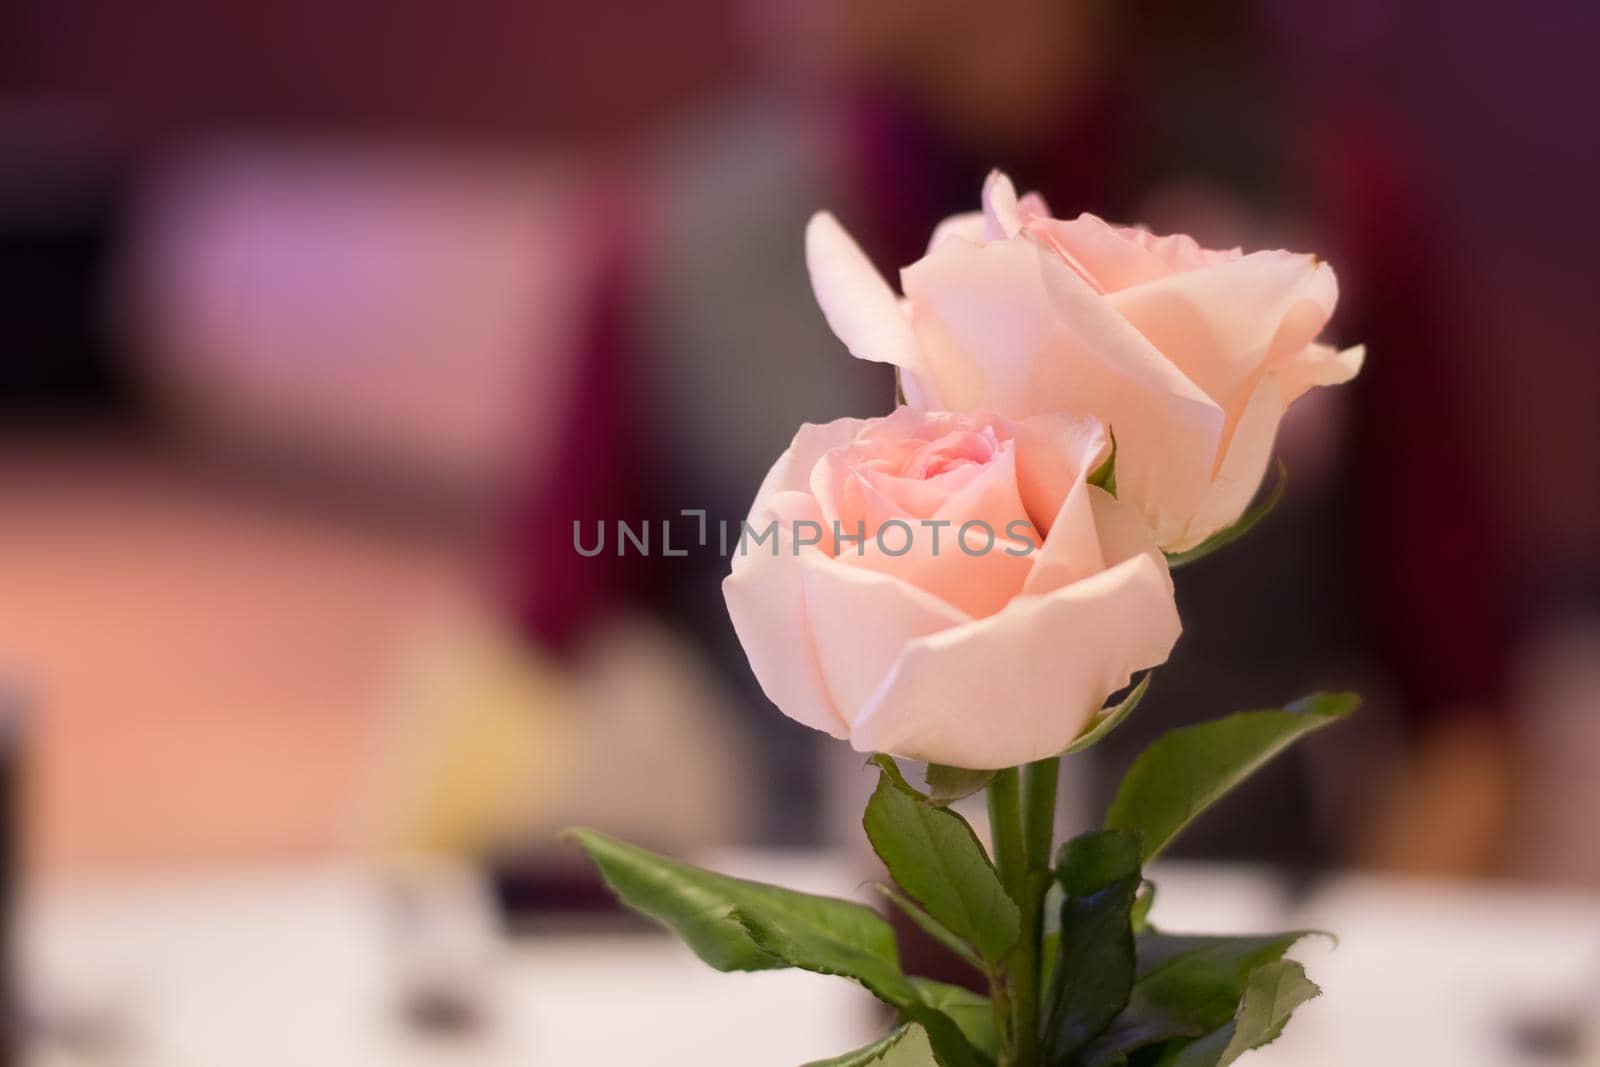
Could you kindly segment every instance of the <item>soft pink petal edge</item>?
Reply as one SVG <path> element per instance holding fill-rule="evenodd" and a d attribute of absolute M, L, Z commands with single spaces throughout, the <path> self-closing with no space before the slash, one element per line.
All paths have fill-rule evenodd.
<path fill-rule="evenodd" d="M 856 358 L 908 368 L 917 367 L 917 342 L 894 291 L 857 244 L 832 214 L 818 211 L 808 222 L 805 235 L 806 261 L 814 295 L 832 331 Z"/>
<path fill-rule="evenodd" d="M 797 556 L 785 527 L 781 527 L 770 553 L 763 545 L 736 559 L 733 572 L 723 580 L 722 589 L 731 622 L 762 691 L 785 715 L 809 727 L 845 739 L 850 731 L 825 681 L 816 645 L 808 626 L 802 557 L 817 550 L 807 549 Z M 815 512 L 815 503 L 801 493 L 784 493 L 772 498 L 772 512 L 789 511 L 780 522 L 804 517 L 807 506 Z"/>
<path fill-rule="evenodd" d="M 749 514 L 752 520 L 767 498 L 784 491 L 808 491 L 812 471 L 823 454 L 832 449 L 847 444 L 870 426 L 873 420 L 847 417 L 824 423 L 805 423 L 800 426 L 790 445 L 773 464 L 758 490 Z M 734 565 L 736 570 L 740 557 L 735 554 Z"/>
<path fill-rule="evenodd" d="M 849 730 L 824 682 L 814 643 L 807 628 L 803 574 L 784 526 L 798 519 L 821 520 L 820 511 L 807 491 L 810 472 L 824 452 L 847 443 L 869 426 L 869 419 L 843 418 L 823 424 L 801 424 L 791 444 L 768 470 L 747 518 L 759 534 L 771 520 L 779 523 L 780 531 L 772 552 L 766 546 L 736 542 L 730 574 L 723 582 L 723 593 L 734 628 L 762 690 L 789 718 L 843 739 Z"/>
<path fill-rule="evenodd" d="M 1280 381 L 1276 375 L 1269 373 L 1262 376 L 1236 424 L 1227 450 L 1203 502 L 1180 540 L 1170 547 L 1170 551 L 1182 551 L 1195 547 L 1214 534 L 1236 522 L 1249 505 L 1259 489 L 1270 461 L 1277 431 L 1287 407 Z"/>

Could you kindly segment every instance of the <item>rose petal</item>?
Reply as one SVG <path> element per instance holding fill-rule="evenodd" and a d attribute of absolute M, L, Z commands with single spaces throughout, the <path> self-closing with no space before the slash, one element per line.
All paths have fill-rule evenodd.
<path fill-rule="evenodd" d="M 821 211 L 812 217 L 806 229 L 806 259 L 814 294 L 833 332 L 857 358 L 909 368 L 918 366 L 918 345 L 895 293 L 852 238 L 832 215 Z"/>
<path fill-rule="evenodd" d="M 840 738 L 848 737 L 849 729 L 824 679 L 807 614 L 804 581 L 804 558 L 818 553 L 805 549 L 798 558 L 793 549 L 792 527 L 781 526 L 771 552 L 764 546 L 749 546 L 748 554 L 735 553 L 733 571 L 721 585 L 732 623 L 762 691 L 785 715 L 805 725 Z M 811 500 L 800 493 L 782 493 L 762 505 L 763 513 L 786 523 L 801 518 L 820 519 Z"/>
<path fill-rule="evenodd" d="M 937 384 L 929 375 L 903 368 L 900 374 L 900 386 L 906 405 L 919 410 L 945 410 L 948 406 L 942 400 Z"/>
<path fill-rule="evenodd" d="M 1089 496 L 1102 555 L 1108 567 L 1142 555 L 1148 556 L 1159 565 L 1165 577 L 1169 592 L 1174 587 L 1163 555 L 1151 530 L 1134 508 L 1101 489 L 1090 486 Z"/>
<path fill-rule="evenodd" d="M 1227 249 L 1205 249 L 1187 234 L 1158 235 L 1140 226 L 1116 227 L 1118 233 L 1126 240 L 1135 244 L 1158 257 L 1174 272 L 1190 271 L 1241 258 L 1244 252 L 1237 246 Z"/>
<path fill-rule="evenodd" d="M 949 496 L 930 518 L 945 525 L 933 528 L 909 519 L 909 536 L 899 529 L 884 530 L 881 542 L 874 536 L 859 550 L 841 550 L 838 562 L 860 569 L 892 576 L 944 601 L 971 618 L 994 614 L 1022 589 L 1034 562 L 1026 555 L 1008 554 L 1003 539 L 1010 524 L 1028 519 L 1018 491 L 1014 449 L 1009 444 L 967 484 Z M 958 540 L 961 526 L 970 522 L 985 522 L 996 539 L 991 547 L 981 526 L 970 530 L 966 551 Z M 1041 537 L 1029 527 L 1027 535 L 1037 542 Z"/>
<path fill-rule="evenodd" d="M 1330 345 L 1313 343 L 1275 365 L 1275 370 L 1281 380 L 1286 403 L 1291 403 L 1312 387 L 1342 384 L 1353 379 L 1361 370 L 1365 356 L 1365 347 L 1360 345 L 1339 350 Z"/>
<path fill-rule="evenodd" d="M 1021 591 L 1026 595 L 1047 594 L 1103 570 L 1106 564 L 1094 524 L 1091 495 L 1095 488 L 1081 482 L 1074 485 L 1064 500 L 1050 531 L 1032 557 L 1032 568 Z"/>
<path fill-rule="evenodd" d="M 1034 218 L 1047 217 L 1051 214 L 1048 205 L 1044 197 L 1036 191 L 1031 191 L 1021 196 L 1018 203 L 1025 224 Z"/>
<path fill-rule="evenodd" d="M 1108 295 L 1105 300 L 1226 411 L 1237 412 L 1248 400 L 1258 374 L 1277 350 L 1288 356 L 1308 344 L 1331 316 L 1338 293 L 1332 270 L 1312 257 L 1282 252 L 1258 252 L 1231 261 L 1138 284 Z"/>
<path fill-rule="evenodd" d="M 838 520 L 852 531 L 860 520 L 870 528 L 890 518 L 929 514 L 936 510 L 937 502 L 919 502 L 919 486 L 892 486 L 891 480 L 874 476 L 873 467 L 885 460 L 911 456 L 922 446 L 929 419 L 923 411 L 902 406 L 887 416 L 871 420 L 852 420 L 856 431 L 846 440 L 837 435 L 809 439 L 827 443 L 827 448 L 816 451 L 804 485 L 817 499 L 827 522 Z M 860 469 L 856 466 L 864 455 L 880 462 Z"/>
<path fill-rule="evenodd" d="M 1144 553 L 1109 569 L 1044 596 L 1019 598 L 998 615 L 911 641 L 871 703 L 853 720 L 852 747 L 980 770 L 1008 767 L 1060 753 L 1112 692 L 1126 684 L 1134 671 L 1163 662 L 1181 630 L 1164 563 Z"/>
<path fill-rule="evenodd" d="M 1055 250 L 1093 287 L 1102 293 L 1115 291 L 1140 283 L 1166 277 L 1174 268 L 1157 253 L 1140 242 L 1128 239 L 1124 232 L 1092 214 L 1085 213 L 1072 220 L 1041 218 L 1030 222 L 1029 232 L 1044 240 Z"/>
<path fill-rule="evenodd" d="M 966 624 L 970 618 L 943 601 L 892 576 L 844 565 L 842 559 L 829 559 L 813 553 L 803 557 L 805 610 L 795 618 L 810 630 L 822 679 L 835 698 L 842 718 L 849 723 L 882 684 L 908 641 Z"/>
<path fill-rule="evenodd" d="M 882 497 L 895 503 L 902 515 L 920 519 L 933 519 L 950 497 L 982 474 L 982 466 L 970 465 L 942 473 L 930 478 L 903 477 L 868 471 L 864 478 Z"/>
<path fill-rule="evenodd" d="M 1091 412 L 1107 423 L 1116 442 L 1118 497 L 1133 504 L 1153 527 L 1162 545 L 1177 536 L 1208 488 L 1226 423 L 1225 411 L 1112 310 L 1106 301 L 1054 256 L 1046 254 L 1043 272 L 1044 283 L 1061 319 L 1083 325 L 1109 319 L 1102 329 L 1121 344 L 1096 348 L 1085 340 L 1083 355 L 1059 370 L 1064 380 L 1040 392 L 1064 398 L 1056 405 L 1061 410 Z M 1116 331 L 1128 330 L 1145 344 L 1131 342 Z"/>
<path fill-rule="evenodd" d="M 1277 431 L 1286 409 L 1280 383 L 1275 374 L 1263 375 L 1233 429 L 1218 471 L 1205 498 L 1195 514 L 1183 538 L 1168 547 L 1172 551 L 1182 551 L 1196 546 L 1213 534 L 1233 524 L 1249 506 L 1260 487 L 1271 458 Z"/>
<path fill-rule="evenodd" d="M 927 248 L 930 252 L 947 238 L 954 237 L 977 243 L 985 240 L 987 222 L 984 213 L 980 211 L 961 213 L 947 217 L 936 225 L 930 238 Z"/>
<path fill-rule="evenodd" d="M 752 511 L 761 506 L 764 498 L 781 491 L 808 491 L 811 487 L 812 472 L 821 457 L 830 450 L 847 444 L 871 425 L 869 420 L 854 418 L 840 418 L 824 424 L 805 423 L 800 426 L 789 448 L 782 453 L 769 471 L 757 492 Z"/>
<path fill-rule="evenodd" d="M 1037 416 L 1022 423 L 1017 436 L 1019 480 L 1023 500 L 1045 537 L 1033 556 L 1033 566 L 1022 591 L 1026 594 L 1047 593 L 1104 568 L 1107 562 L 1101 550 L 1086 478 L 1110 453 L 1110 439 L 1103 425 L 1094 419 L 1065 416 Z"/>
<path fill-rule="evenodd" d="M 986 223 L 985 235 L 988 240 L 1000 240 L 1015 236 L 1024 224 L 1016 190 L 1009 177 L 999 170 L 992 170 L 986 179 L 983 191 L 983 215 Z"/>
<path fill-rule="evenodd" d="M 924 371 L 935 379 L 940 399 L 953 409 L 987 408 L 1014 419 L 1052 412 L 1093 413 L 1109 424 L 1119 444 L 1119 491 L 1132 498 L 1161 534 L 1176 534 L 1203 494 L 1211 474 L 1224 421 L 1223 412 L 1052 252 L 1025 237 L 978 246 L 952 239 L 901 274 L 914 309 L 913 325 L 923 346 Z"/>
<path fill-rule="evenodd" d="M 954 410 L 986 408 L 1013 419 L 1062 410 L 1082 413 L 1069 390 L 1077 364 L 1090 359 L 1126 366 L 1128 375 L 1143 378 L 1202 407 L 1211 407 L 1207 398 L 1159 355 L 1144 338 L 1063 266 L 1058 257 L 1023 237 L 979 245 L 957 240 L 947 241 L 901 273 L 912 308 L 912 325 L 925 350 L 922 371 L 935 379 L 942 397 Z M 1079 297 L 1065 302 L 1053 289 L 1057 283 Z"/>
<path fill-rule="evenodd" d="M 1069 492 L 1104 462 L 1111 452 L 1110 436 L 1104 424 L 1094 417 L 1060 414 L 1034 416 L 1017 423 L 1013 433 L 1017 457 L 1018 484 L 1023 503 L 1032 519 L 1042 532 L 1048 533 Z"/>

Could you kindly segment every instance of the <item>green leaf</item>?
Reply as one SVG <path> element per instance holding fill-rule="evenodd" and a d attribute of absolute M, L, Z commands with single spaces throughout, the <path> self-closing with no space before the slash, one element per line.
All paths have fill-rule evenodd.
<path fill-rule="evenodd" d="M 763 970 L 788 966 L 852 979 L 925 1029 L 939 1067 L 982 1067 L 983 1058 L 968 1044 L 953 1020 L 928 1006 L 901 970 L 893 930 L 878 912 L 851 901 L 799 892 L 704 871 L 589 829 L 569 831 L 599 868 L 606 882 L 623 902 L 673 929 L 702 960 L 719 970 Z"/>
<path fill-rule="evenodd" d="M 1057 877 L 1063 889 L 1058 955 L 1049 992 L 1044 1044 L 1051 1062 L 1068 1057 L 1105 1030 L 1128 1002 L 1135 978 L 1136 960 L 1130 913 L 1142 880 L 1140 869 L 1141 848 L 1137 834 L 1108 830 L 1085 833 L 1063 845 L 1057 861 Z"/>
<path fill-rule="evenodd" d="M 935 764 L 928 764 L 924 779 L 929 791 L 928 798 L 931 802 L 943 806 L 982 791 L 995 776 L 995 771 L 972 770 Z"/>
<path fill-rule="evenodd" d="M 913 982 L 902 973 L 897 964 L 890 966 L 844 942 L 819 936 L 807 928 L 772 922 L 747 914 L 740 918 L 757 946 L 803 970 L 852 978 L 897 1010 L 906 1021 L 919 1023 L 925 1031 L 939 1067 L 982 1067 L 984 1061 L 968 1042 L 953 1019 L 926 1004 Z"/>
<path fill-rule="evenodd" d="M 1178 568 L 1203 558 L 1241 538 L 1277 506 L 1283 495 L 1287 485 L 1287 470 L 1281 458 L 1277 462 L 1274 484 L 1263 499 L 1245 512 L 1234 524 L 1212 535 L 1197 546 L 1180 552 L 1167 554 L 1168 568 Z"/>
<path fill-rule="evenodd" d="M 789 933 L 790 938 L 813 946 L 812 958 L 824 955 L 834 945 L 850 957 L 898 973 L 897 949 L 892 928 L 876 911 L 855 902 L 807 894 L 702 870 L 592 830 L 579 829 L 570 832 L 600 870 L 606 883 L 624 903 L 673 929 L 703 961 L 720 971 L 747 971 L 773 969 L 799 964 L 764 947 L 750 932 L 753 920 Z"/>
<path fill-rule="evenodd" d="M 906 1024 L 898 1027 L 883 1038 L 873 1044 L 838 1057 L 813 1062 L 805 1067 L 930 1067 L 936 1062 L 926 1031 L 917 1024 Z"/>
<path fill-rule="evenodd" d="M 913 983 L 930 1006 L 953 1020 L 968 1042 L 975 1048 L 991 1056 L 997 1055 L 999 1044 L 992 1005 L 988 997 L 958 986 L 923 978 L 912 978 Z"/>
<path fill-rule="evenodd" d="M 1141 845 L 1137 833 L 1114 830 L 1096 830 L 1082 834 L 1064 843 L 1058 851 L 1056 863 L 1056 876 L 1067 899 L 1090 895 L 1114 883 L 1140 874 Z M 1062 930 L 1068 928 L 1063 920 Z"/>
<path fill-rule="evenodd" d="M 1158 1061 L 1158 1067 L 1226 1067 L 1247 1051 L 1265 1046 L 1279 1037 L 1293 1012 L 1301 1005 L 1320 995 L 1321 990 L 1307 978 L 1301 965 L 1291 959 L 1268 963 L 1252 971 L 1234 1018 L 1208 1035 L 1174 1049 Z"/>
<path fill-rule="evenodd" d="M 1147 672 L 1144 677 L 1122 701 L 1111 707 L 1102 709 L 1063 753 L 1071 754 L 1084 750 L 1101 740 L 1120 724 L 1141 702 L 1149 687 L 1153 672 Z"/>
<path fill-rule="evenodd" d="M 1127 771 L 1107 814 L 1106 827 L 1142 833 L 1146 863 L 1162 851 L 1191 821 L 1297 739 L 1347 715 L 1360 701 L 1354 694 L 1313 694 L 1280 710 L 1240 712 L 1215 721 L 1171 731 L 1147 748 Z"/>
<path fill-rule="evenodd" d="M 1264 964 L 1282 959 L 1297 942 L 1312 935 L 1312 931 L 1299 930 L 1259 935 L 1225 936 L 1169 935 L 1152 930 L 1137 937 L 1138 979 L 1134 1007 L 1151 1009 L 1173 1018 L 1181 1018 L 1186 1029 L 1204 1031 L 1220 1025 L 1232 1015 L 1251 972 Z"/>
<path fill-rule="evenodd" d="M 1007 895 L 984 848 L 966 821 L 956 814 L 933 803 L 907 785 L 890 758 L 876 758 L 883 773 L 862 820 L 872 846 L 898 884 L 936 920 L 955 935 L 976 947 L 985 960 L 998 960 L 1016 943 L 1020 928 L 1019 906 Z"/>
<path fill-rule="evenodd" d="M 987 973 L 986 965 L 970 945 L 938 922 L 921 907 L 893 886 L 875 882 L 869 884 L 871 888 L 881 893 L 927 934 L 980 972 Z"/>
<path fill-rule="evenodd" d="M 1305 931 L 1243 936 L 1185 936 L 1149 931 L 1137 937 L 1137 977 L 1127 1006 L 1110 1028 L 1087 1049 L 1082 1060 L 1090 1067 L 1108 1064 L 1139 1049 L 1178 1038 L 1199 1038 L 1226 1024 L 1238 1008 L 1252 972 L 1263 965 L 1280 961 L 1293 945 L 1309 934 Z"/>

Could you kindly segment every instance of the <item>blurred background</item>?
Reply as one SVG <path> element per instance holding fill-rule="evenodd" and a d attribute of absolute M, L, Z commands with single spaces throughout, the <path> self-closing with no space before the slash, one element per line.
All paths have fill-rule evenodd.
<path fill-rule="evenodd" d="M 675 0 L 198 3 L 8 0 L 0 10 L 0 689 L 9 1062 L 94 1064 L 793 1063 L 839 1051 L 879 1022 L 865 997 L 809 975 L 703 975 L 682 950 L 617 917 L 557 831 L 576 821 L 756 875 L 850 893 L 874 874 L 855 821 L 871 781 L 858 756 L 771 711 L 750 676 L 722 609 L 714 549 L 669 559 L 574 553 L 573 521 L 674 521 L 674 542 L 693 541 L 691 509 L 736 522 L 797 423 L 886 411 L 893 380 L 844 354 L 811 301 L 800 236 L 813 209 L 833 209 L 889 274 L 917 257 L 940 216 L 974 208 L 987 169 L 998 165 L 1065 215 L 1087 210 L 1220 244 L 1317 250 L 1338 269 L 1343 295 L 1332 339 L 1369 346 L 1356 384 L 1301 401 L 1280 434 L 1289 495 L 1250 543 L 1181 572 L 1185 637 L 1136 718 L 1069 771 L 1062 825 L 1086 826 L 1126 762 L 1162 728 L 1327 687 L 1363 690 L 1366 712 L 1229 799 L 1174 859 L 1157 920 L 1223 931 L 1298 922 L 1340 930 L 1344 947 L 1311 967 L 1329 992 L 1262 1063 L 1600 1063 L 1600 361 L 1593 312 L 1600 162 L 1592 5 L 1258 0 Z"/>

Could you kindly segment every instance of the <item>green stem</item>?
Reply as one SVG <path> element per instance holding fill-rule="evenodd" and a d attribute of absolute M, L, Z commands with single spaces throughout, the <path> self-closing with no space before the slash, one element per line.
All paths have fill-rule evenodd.
<path fill-rule="evenodd" d="M 1019 906 L 1026 896 L 1027 858 L 1018 769 L 1010 768 L 998 771 L 986 789 L 994 861 L 1002 885 Z M 1017 1027 L 1016 1004 L 1017 990 L 1015 968 L 1016 957 L 1023 955 L 1020 943 L 1003 961 L 998 981 L 994 983 L 994 1002 L 1001 1021 L 1001 1067 L 1020 1067 L 1024 1063 L 1019 1046 L 1022 1036 Z"/>
<path fill-rule="evenodd" d="M 1041 956 L 1043 902 L 1051 867 L 1060 758 L 1048 758 L 1028 765 L 1020 773 L 1016 767 L 998 772 L 988 787 L 988 803 L 996 867 L 1002 884 L 1022 911 L 1019 941 L 1003 962 L 1003 971 L 993 983 L 997 1016 L 1008 1024 L 1002 1028 L 1002 1067 L 1038 1067 L 1040 1062 Z"/>
<path fill-rule="evenodd" d="M 1030 872 L 1047 871 L 1051 868 L 1055 818 L 1060 764 L 1060 757 L 1052 757 L 1027 765 L 1023 771 L 1024 805 L 1023 815 L 1027 865 Z"/>
<path fill-rule="evenodd" d="M 997 771 L 988 788 L 988 806 L 995 863 L 1002 883 L 1009 891 L 1023 886 L 1027 867 L 1027 857 L 1023 826 L 1019 771 L 1016 767 Z"/>
<path fill-rule="evenodd" d="M 1004 973 L 993 967 L 987 969 L 992 1013 L 1000 1044 L 998 1060 L 1000 1067 L 1007 1067 L 1014 1063 L 1011 1042 L 1012 1010 L 1011 1003 Z"/>
<path fill-rule="evenodd" d="M 1015 1048 L 1017 1067 L 1036 1067 L 1039 1061 L 1041 993 L 1040 988 L 1043 898 L 1049 882 L 1059 770 L 1059 758 L 1050 758 L 1028 765 L 1023 771 L 1021 820 L 1024 852 L 1020 891 L 1013 894 L 1021 910 L 1021 933 L 1011 963 L 1012 1012 L 1015 1022 Z"/>

